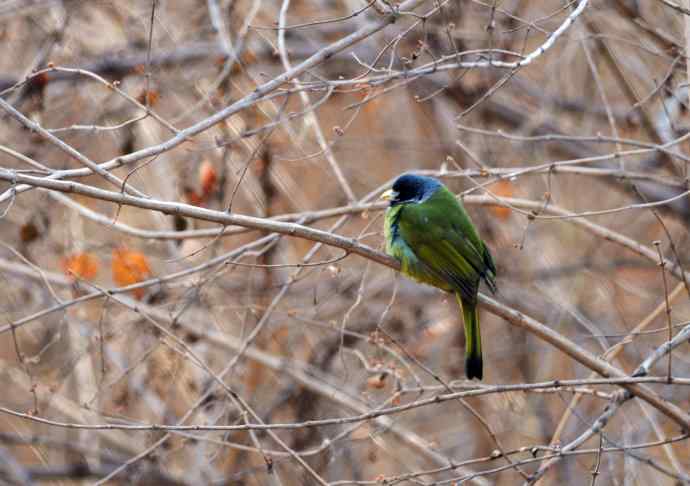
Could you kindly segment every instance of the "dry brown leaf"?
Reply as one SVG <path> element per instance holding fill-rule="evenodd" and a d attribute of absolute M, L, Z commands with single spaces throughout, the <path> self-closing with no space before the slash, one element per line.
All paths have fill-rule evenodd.
<path fill-rule="evenodd" d="M 371 389 L 381 389 L 385 387 L 385 380 L 388 374 L 384 373 L 379 373 L 373 376 L 372 376 L 367 379 L 367 387 Z"/>
<path fill-rule="evenodd" d="M 41 236 L 40 231 L 34 222 L 30 221 L 20 226 L 20 238 L 23 243 L 29 243 L 35 240 L 40 236 Z"/>

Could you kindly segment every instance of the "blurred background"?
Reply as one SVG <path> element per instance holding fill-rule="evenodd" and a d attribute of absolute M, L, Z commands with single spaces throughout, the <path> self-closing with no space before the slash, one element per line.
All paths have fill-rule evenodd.
<path fill-rule="evenodd" d="M 506 0 L 396 1 L 126 0 L 4 0 L 0 12 L 0 167 L 42 177 L 56 177 L 111 191 L 121 190 L 85 167 L 60 141 L 154 200 L 173 201 L 218 211 L 304 223 L 382 250 L 383 204 L 370 204 L 404 170 L 439 176 L 463 201 L 498 263 L 498 301 L 528 315 L 628 374 L 690 319 L 687 284 L 680 278 L 688 260 L 686 6 L 671 0 L 578 2 Z M 485 369 L 483 383 L 464 381 L 464 337 L 455 298 L 412 282 L 378 263 L 311 241 L 114 204 L 95 197 L 47 191 L 1 181 L 0 186 L 0 378 L 0 481 L 4 484 L 462 484 L 684 484 L 690 476 L 687 434 L 648 404 L 635 399 L 624 402 L 602 428 L 594 425 L 621 388 L 584 382 L 578 386 L 502 389 L 491 386 L 592 378 L 599 376 L 532 334 L 487 311 L 481 313 Z M 296 75 L 176 146 L 119 166 L 116 159 L 162 143 L 241 99 L 296 65 Z M 156 430 L 152 424 L 238 426 L 246 423 L 294 424 L 272 430 Z M 687 381 L 648 387 L 686 411 L 690 406 Z M 300 70 L 300 63 L 354 32 L 367 32 L 338 52 Z M 673 351 L 673 376 L 689 378 L 687 343 Z M 438 394 L 484 389 L 478 396 L 433 401 Z M 666 357 L 650 370 L 652 376 L 667 376 Z M 354 421 L 305 422 L 365 415 Z M 522 67 L 515 64 L 533 51 L 535 59 Z M 374 412 L 408 404 L 410 410 Z M 659 253 L 673 264 L 659 267 Z"/>

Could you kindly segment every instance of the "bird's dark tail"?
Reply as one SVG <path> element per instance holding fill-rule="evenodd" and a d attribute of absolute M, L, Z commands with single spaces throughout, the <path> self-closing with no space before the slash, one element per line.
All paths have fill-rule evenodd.
<path fill-rule="evenodd" d="M 481 343 L 481 336 L 477 310 L 476 305 L 462 300 L 459 294 L 455 294 L 458 302 L 462 309 L 464 324 L 466 344 L 465 359 L 465 371 L 468 379 L 476 378 L 482 381 L 483 375 L 483 367 Z"/>

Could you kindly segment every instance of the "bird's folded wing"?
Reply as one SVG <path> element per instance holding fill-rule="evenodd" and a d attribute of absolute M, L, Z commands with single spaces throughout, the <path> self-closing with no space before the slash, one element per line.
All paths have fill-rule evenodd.
<path fill-rule="evenodd" d="M 447 240 L 435 240 L 437 241 L 423 243 L 416 246 L 414 250 L 420 261 L 433 272 L 442 277 L 455 290 L 460 293 L 461 297 L 465 300 L 472 302 L 476 301 L 479 282 L 480 274 Z"/>
<path fill-rule="evenodd" d="M 481 254 L 471 242 L 453 223 L 447 216 L 447 212 L 440 212 L 422 205 L 410 205 L 405 207 L 398 222 L 400 234 L 408 244 L 417 257 L 429 270 L 443 278 L 449 285 L 459 292 L 463 298 L 472 301 L 476 299 L 479 280 L 485 269 L 485 262 Z"/>

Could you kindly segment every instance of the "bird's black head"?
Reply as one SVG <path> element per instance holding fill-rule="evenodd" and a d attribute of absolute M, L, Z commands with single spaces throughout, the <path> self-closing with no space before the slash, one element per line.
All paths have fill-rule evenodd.
<path fill-rule="evenodd" d="M 442 186 L 441 182 L 434 178 L 410 174 L 403 174 L 395 180 L 391 190 L 387 195 L 391 205 L 410 202 L 421 202 L 427 199 L 437 191 Z"/>

